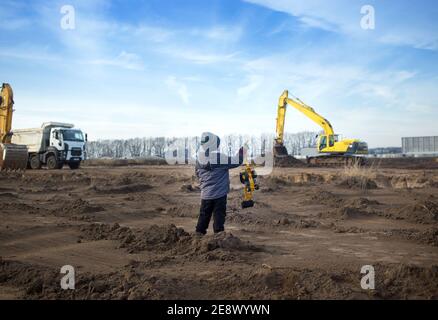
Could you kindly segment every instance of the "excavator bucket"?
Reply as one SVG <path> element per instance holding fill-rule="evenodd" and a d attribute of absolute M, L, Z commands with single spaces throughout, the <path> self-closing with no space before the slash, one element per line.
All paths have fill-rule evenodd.
<path fill-rule="evenodd" d="M 281 144 L 275 144 L 273 149 L 274 155 L 274 157 L 287 157 L 288 155 L 288 154 L 287 150 L 285 146 Z"/>
<path fill-rule="evenodd" d="M 0 170 L 24 170 L 27 168 L 28 158 L 28 150 L 25 145 L 9 144 L 0 143 Z"/>

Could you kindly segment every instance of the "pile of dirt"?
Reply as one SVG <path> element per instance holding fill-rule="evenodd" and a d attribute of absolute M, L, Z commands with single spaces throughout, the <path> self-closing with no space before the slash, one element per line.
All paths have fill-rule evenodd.
<path fill-rule="evenodd" d="M 314 184 L 319 185 L 325 183 L 328 178 L 328 176 L 320 175 L 321 174 L 307 173 L 299 173 L 301 174 L 289 175 L 288 177 L 289 181 L 294 184 L 303 185 L 312 185 Z"/>
<path fill-rule="evenodd" d="M 28 297 L 33 297 L 40 298 L 44 297 L 44 292 L 48 286 L 53 286 L 60 283 L 56 276 L 56 272 L 42 267 L 36 267 L 22 263 L 11 261 L 5 261 L 0 258 L 0 283 L 11 285 L 24 288 L 24 294 Z"/>
<path fill-rule="evenodd" d="M 350 176 L 352 177 L 347 177 L 341 180 L 338 184 L 338 186 L 351 189 L 367 190 L 374 189 L 378 189 L 377 182 L 372 179 L 364 177 L 360 177 Z"/>
<path fill-rule="evenodd" d="M 281 189 L 281 188 L 293 185 L 301 185 L 299 186 L 308 185 L 319 185 L 325 183 L 331 177 L 323 175 L 303 172 L 304 173 L 286 175 L 282 174 L 278 174 L 266 176 L 259 177 L 259 180 L 261 188 L 261 192 L 267 193 L 270 192 L 274 192 Z"/>
<path fill-rule="evenodd" d="M 436 289 L 438 284 L 438 266 L 424 267 L 403 264 L 391 265 L 375 264 L 376 284 L 375 290 L 364 292 L 360 287 L 360 276 L 346 269 L 331 271 L 316 269 L 273 268 L 268 266 L 250 272 L 246 281 L 247 285 L 242 284 L 242 291 L 247 292 L 250 285 L 253 293 L 250 298 L 255 299 L 262 297 L 269 299 L 383 299 L 438 299 L 438 293 Z"/>
<path fill-rule="evenodd" d="M 402 158 L 375 158 L 377 159 L 369 158 L 367 160 L 367 165 L 374 167 L 384 168 L 413 169 L 417 170 L 420 169 L 438 169 L 438 161 L 435 160 L 438 158 L 430 157 L 419 158 L 407 157 Z"/>
<path fill-rule="evenodd" d="M 84 200 L 79 198 L 79 199 L 74 200 L 63 204 L 63 206 L 58 209 L 54 211 L 56 215 L 65 216 L 70 216 L 83 214 L 87 214 L 91 213 L 100 212 L 105 210 L 103 207 L 95 205 L 91 205 L 87 200 Z"/>
<path fill-rule="evenodd" d="M 198 192 L 200 191 L 200 187 L 196 185 L 190 184 L 183 184 L 180 189 L 181 191 L 190 193 L 193 192 Z"/>
<path fill-rule="evenodd" d="M 418 189 L 431 188 L 438 187 L 438 182 L 434 174 L 426 171 L 421 172 L 423 173 L 417 174 L 406 174 L 391 176 L 381 175 L 381 174 L 377 176 L 377 181 L 381 186 L 386 187 L 397 189 Z"/>
<path fill-rule="evenodd" d="M 393 237 L 397 237 L 412 241 L 426 244 L 434 246 L 438 246 L 438 228 L 434 227 L 426 230 L 420 231 L 416 229 L 399 229 L 387 230 L 383 232 L 383 236 Z"/>
<path fill-rule="evenodd" d="M 343 205 L 344 204 L 344 200 L 339 196 L 329 191 L 322 190 L 318 190 L 310 195 L 310 197 L 301 203 L 308 205 L 317 205 L 321 204 L 332 207 L 339 207 Z"/>
<path fill-rule="evenodd" d="M 410 221 L 422 224 L 426 224 L 437 223 L 438 219 L 438 202 L 434 197 L 430 197 L 427 199 L 418 199 L 414 200 L 414 203 L 406 205 L 400 208 L 391 209 L 387 212 L 383 213 L 383 215 L 389 218 L 396 219 L 401 219 Z"/>
<path fill-rule="evenodd" d="M 360 198 L 348 200 L 347 205 L 356 208 L 363 209 L 367 209 L 372 206 L 377 206 L 382 204 L 380 202 L 376 200 L 372 200 L 367 198 L 360 197 Z"/>
<path fill-rule="evenodd" d="M 334 210 L 330 210 L 319 214 L 319 217 L 324 218 L 346 219 L 351 219 L 364 218 L 369 217 L 373 215 L 373 213 L 369 211 L 365 211 L 365 210 L 350 206 L 343 206 Z"/>
<path fill-rule="evenodd" d="M 276 190 L 281 187 L 290 185 L 290 181 L 289 181 L 287 176 L 281 175 L 270 175 L 268 176 L 263 176 L 259 177 L 260 184 L 264 187 L 269 187 L 274 189 L 272 190 Z"/>
<path fill-rule="evenodd" d="M 88 174 L 83 172 L 77 171 L 67 171 L 61 170 L 59 171 L 52 171 L 49 173 L 42 175 L 23 174 L 21 178 L 26 184 L 45 186 L 49 187 L 56 185 L 73 185 L 89 185 L 93 179 Z M 35 172 L 29 171 L 33 174 Z"/>
<path fill-rule="evenodd" d="M 197 205 L 190 204 L 186 203 L 182 203 L 176 206 L 171 206 L 166 208 L 162 208 L 165 209 L 161 211 L 163 211 L 170 217 L 197 217 L 199 213 L 199 206 Z"/>
<path fill-rule="evenodd" d="M 199 238 L 195 238 L 192 245 L 195 251 L 203 253 L 211 251 L 218 249 L 223 249 L 233 251 L 247 251 L 256 250 L 256 248 L 248 242 L 245 242 L 230 233 L 224 232 L 212 235 Z"/>
<path fill-rule="evenodd" d="M 82 273 L 76 277 L 75 290 L 62 290 L 59 285 L 62 275 L 56 270 L 20 262 L 0 260 L 0 283 L 12 287 L 24 288 L 21 298 L 30 299 L 175 299 L 183 297 L 190 299 L 210 298 L 223 299 L 420 299 L 438 299 L 438 266 L 423 267 L 403 264 L 375 264 L 376 284 L 375 290 L 364 292 L 360 287 L 360 274 L 348 269 L 329 271 L 317 268 L 307 269 L 271 267 L 267 264 L 247 267 L 241 270 L 230 271 L 226 268 L 216 271 L 214 277 L 205 277 L 200 282 L 197 273 L 190 273 L 170 278 L 162 274 L 152 273 L 147 264 L 134 261 L 116 272 L 105 274 L 96 274 Z"/>
<path fill-rule="evenodd" d="M 131 243 L 135 238 L 134 232 L 130 228 L 126 227 L 122 227 L 116 223 L 112 225 L 106 224 L 94 223 L 92 224 L 84 225 L 79 228 L 82 233 L 81 240 L 83 239 L 91 241 L 106 240 L 117 240 L 121 242 L 121 247 Z"/>
<path fill-rule="evenodd" d="M 430 267 L 423 267 L 412 265 L 399 264 L 389 267 L 378 265 L 375 268 L 376 275 L 381 274 L 382 282 L 381 287 L 377 289 L 380 297 L 384 299 L 438 299 L 438 265 L 434 265 Z"/>
<path fill-rule="evenodd" d="M 167 252 L 172 255 L 197 255 L 220 249 L 227 251 L 255 250 L 255 247 L 242 241 L 231 234 L 223 232 L 222 233 L 201 237 L 189 234 L 184 229 L 179 228 L 172 224 L 160 226 L 155 225 L 139 230 L 135 231 L 127 227 L 122 227 L 117 224 L 110 225 L 106 224 L 91 224 L 80 227 L 80 230 L 83 234 L 83 239 L 95 241 L 96 240 L 116 240 L 120 242 L 120 248 L 124 248 L 130 253 L 136 253 L 144 251 Z"/>
<path fill-rule="evenodd" d="M 287 156 L 283 157 L 274 157 L 274 167 L 306 167 L 306 163 L 292 156 Z"/>
<path fill-rule="evenodd" d="M 264 225 L 271 224 L 271 221 L 269 221 L 262 219 L 256 215 L 250 210 L 235 210 L 237 211 L 227 214 L 226 219 L 227 223 L 234 223 L 240 225 Z"/>
<path fill-rule="evenodd" d="M 95 193 L 106 194 L 125 194 L 130 193 L 143 192 L 151 189 L 152 187 L 151 185 L 144 183 L 136 183 L 134 184 L 123 185 L 115 186 L 102 186 L 94 185 L 90 187 L 90 190 L 97 192 Z"/>
<path fill-rule="evenodd" d="M 161 226 L 157 225 L 153 225 L 143 230 L 135 236 L 133 240 L 129 245 L 130 252 L 138 252 L 146 250 L 150 250 L 165 251 L 184 245 L 190 241 L 191 237 L 189 233 L 185 232 L 185 230 L 181 228 L 177 228 L 173 223 L 168 225 Z"/>

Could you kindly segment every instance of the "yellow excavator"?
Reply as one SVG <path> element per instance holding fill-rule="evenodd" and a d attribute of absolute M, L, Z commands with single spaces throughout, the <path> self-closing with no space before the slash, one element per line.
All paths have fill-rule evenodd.
<path fill-rule="evenodd" d="M 28 162 L 28 151 L 27 146 L 15 144 L 11 143 L 12 133 L 11 131 L 12 127 L 12 117 L 14 100 L 13 99 L 13 92 L 11 86 L 4 82 L 1 89 L 0 102 L 0 137 L 1 141 L 0 146 L 0 170 L 25 170 Z"/>
<path fill-rule="evenodd" d="M 316 149 L 313 155 L 306 157 L 309 164 L 321 166 L 334 166 L 351 165 L 356 164 L 361 165 L 365 164 L 365 159 L 362 155 L 368 154 L 368 147 L 367 143 L 356 139 L 347 139 L 339 140 L 339 135 L 335 134 L 332 126 L 329 121 L 320 115 L 311 107 L 307 105 L 299 99 L 295 97 L 289 97 L 289 93 L 286 89 L 279 99 L 276 132 L 276 137 L 274 143 L 274 156 L 278 158 L 288 157 L 288 152 L 284 145 L 284 130 L 286 110 L 288 104 L 304 114 L 319 125 L 323 130 L 323 134 L 318 135 Z"/>

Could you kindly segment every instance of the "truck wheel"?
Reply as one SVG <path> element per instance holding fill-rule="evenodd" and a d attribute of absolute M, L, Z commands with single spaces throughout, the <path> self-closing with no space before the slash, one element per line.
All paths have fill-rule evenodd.
<path fill-rule="evenodd" d="M 30 165 L 30 169 L 36 170 L 41 169 L 41 167 L 42 165 L 38 155 L 32 155 L 29 161 Z"/>
<path fill-rule="evenodd" d="M 69 162 L 68 164 L 70 168 L 70 169 L 74 170 L 79 168 L 80 166 L 80 162 Z"/>
<path fill-rule="evenodd" d="M 60 168 L 60 166 L 55 155 L 51 155 L 47 157 L 47 167 L 49 170 L 53 170 L 62 168 L 62 164 Z"/>

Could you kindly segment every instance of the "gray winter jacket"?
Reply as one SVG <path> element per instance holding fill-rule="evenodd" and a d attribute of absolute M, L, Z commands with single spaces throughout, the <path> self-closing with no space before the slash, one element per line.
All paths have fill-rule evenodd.
<path fill-rule="evenodd" d="M 218 199 L 228 194 L 230 189 L 229 170 L 240 166 L 243 162 L 243 149 L 239 150 L 239 153 L 234 157 L 229 157 L 221 153 L 217 150 L 208 150 L 206 153 L 210 161 L 200 161 L 199 152 L 198 155 L 198 160 L 196 163 L 195 172 L 200 182 L 201 194 L 201 199 L 206 200 Z M 221 143 L 218 137 L 210 133 L 204 133 L 202 138 L 205 138 L 205 135 L 210 135 L 210 137 L 214 137 L 218 142 L 217 147 Z M 204 150 L 200 150 L 200 152 L 205 152 Z"/>

